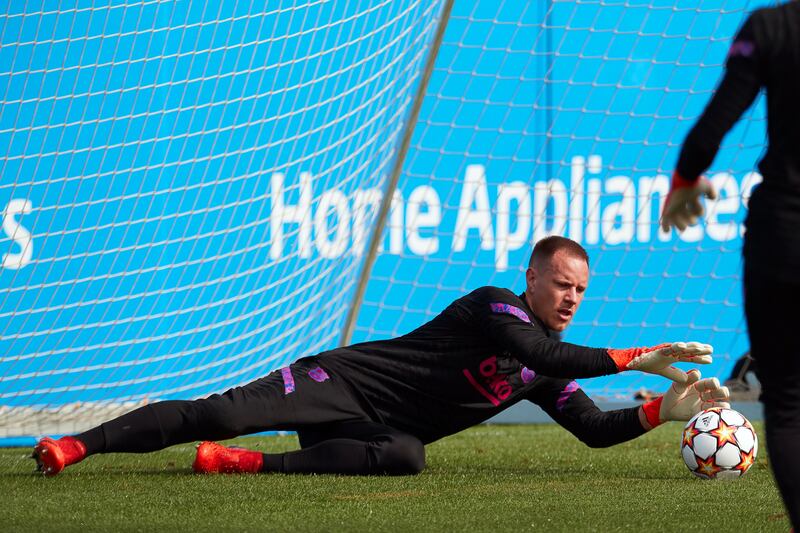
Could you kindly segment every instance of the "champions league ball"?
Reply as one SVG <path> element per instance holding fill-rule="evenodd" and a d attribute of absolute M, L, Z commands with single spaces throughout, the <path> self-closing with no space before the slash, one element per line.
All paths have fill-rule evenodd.
<path fill-rule="evenodd" d="M 752 466 L 756 458 L 758 447 L 757 435 L 749 421 L 736 410 L 716 407 L 699 412 L 685 425 L 681 445 L 681 451 L 684 462 L 691 472 L 697 476 L 706 479 L 731 479 L 740 477 Z"/>

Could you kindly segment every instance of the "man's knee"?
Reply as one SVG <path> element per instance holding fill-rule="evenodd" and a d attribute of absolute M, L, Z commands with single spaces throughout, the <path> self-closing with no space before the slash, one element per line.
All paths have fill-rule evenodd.
<path fill-rule="evenodd" d="M 193 416 L 196 417 L 196 425 L 204 430 L 219 436 L 214 438 L 228 438 L 246 433 L 250 430 L 245 410 L 233 400 L 229 391 L 223 395 L 215 394 L 206 398 L 195 401 Z"/>
<path fill-rule="evenodd" d="M 383 473 L 394 475 L 412 475 L 419 474 L 425 467 L 425 450 L 424 446 L 420 440 L 410 435 L 392 435 L 388 440 L 381 442 L 378 454 L 378 469 Z"/>

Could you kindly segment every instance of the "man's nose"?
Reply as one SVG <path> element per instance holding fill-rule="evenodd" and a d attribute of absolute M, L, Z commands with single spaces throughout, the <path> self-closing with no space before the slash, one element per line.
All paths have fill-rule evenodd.
<path fill-rule="evenodd" d="M 567 291 L 566 295 L 565 300 L 571 303 L 576 303 L 577 301 L 577 292 L 576 288 L 572 287 Z"/>

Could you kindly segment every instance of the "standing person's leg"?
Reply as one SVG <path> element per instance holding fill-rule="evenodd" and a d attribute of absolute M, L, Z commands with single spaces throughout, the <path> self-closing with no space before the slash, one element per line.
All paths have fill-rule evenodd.
<path fill-rule="evenodd" d="M 307 474 L 382 475 L 411 475 L 420 473 L 425 467 L 425 455 L 424 446 L 420 440 L 413 436 L 381 424 L 369 421 L 350 421 L 334 424 L 327 424 L 299 430 L 298 435 L 301 445 L 301 450 L 275 454 L 263 454 L 259 452 L 234 448 L 227 448 L 216 443 L 206 442 L 199 447 L 194 465 L 196 471 L 206 473 L 218 472 L 239 473 L 273 472 Z"/>
<path fill-rule="evenodd" d="M 747 269 L 745 273 L 745 308 L 751 344 L 751 354 L 757 362 L 757 374 L 762 386 L 761 400 L 764 406 L 767 443 L 773 473 L 795 530 L 800 529 L 800 456 L 796 453 L 800 444 L 800 356 L 795 328 L 800 324 L 800 284 L 782 283 Z"/>

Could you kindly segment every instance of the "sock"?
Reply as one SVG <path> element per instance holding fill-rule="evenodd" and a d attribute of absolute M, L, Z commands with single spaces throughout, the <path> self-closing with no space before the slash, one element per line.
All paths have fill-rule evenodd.
<path fill-rule="evenodd" d="M 260 470 L 262 472 L 283 472 L 283 454 L 261 454 L 262 463 Z"/>
<path fill-rule="evenodd" d="M 73 437 L 83 443 L 86 449 L 86 456 L 92 455 L 103 451 L 105 447 L 105 436 L 100 425 L 85 432 L 77 435 Z"/>

